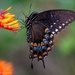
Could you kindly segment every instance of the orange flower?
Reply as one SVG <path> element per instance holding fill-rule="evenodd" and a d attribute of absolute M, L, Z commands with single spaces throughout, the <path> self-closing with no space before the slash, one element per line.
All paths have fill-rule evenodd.
<path fill-rule="evenodd" d="M 13 71 L 12 64 L 3 60 L 0 60 L 0 75 L 12 75 L 13 73 Z"/>
<path fill-rule="evenodd" d="M 20 24 L 19 24 L 17 19 L 16 21 L 14 17 L 16 16 L 13 14 L 7 13 L 7 10 L 8 12 L 11 8 L 10 6 L 8 9 L 4 10 L 0 13 L 0 28 L 2 28 L 13 31 L 14 32 L 15 32 L 20 29 Z"/>

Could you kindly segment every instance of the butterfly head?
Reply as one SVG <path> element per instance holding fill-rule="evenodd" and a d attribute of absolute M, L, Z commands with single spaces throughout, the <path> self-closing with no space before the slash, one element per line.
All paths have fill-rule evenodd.
<path fill-rule="evenodd" d="M 37 12 L 32 12 L 28 18 L 27 16 L 27 20 L 25 22 L 25 27 L 27 27 L 27 28 L 31 26 L 32 22 L 34 19 L 38 14 Z"/>

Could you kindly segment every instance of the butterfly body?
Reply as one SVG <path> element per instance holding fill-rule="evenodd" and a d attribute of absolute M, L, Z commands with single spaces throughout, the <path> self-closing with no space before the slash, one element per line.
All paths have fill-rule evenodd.
<path fill-rule="evenodd" d="M 54 34 L 56 34 L 67 26 L 67 25 L 75 20 L 75 12 L 67 10 L 50 10 L 46 11 L 39 13 L 34 12 L 32 13 L 31 14 L 27 19 L 25 22 L 26 23 L 25 27 L 27 28 L 27 40 L 30 45 L 30 51 L 29 49 L 30 53 L 30 54 L 29 58 L 32 59 L 32 62 L 34 58 L 38 58 L 38 62 L 40 60 L 42 60 L 44 68 L 45 68 L 44 57 L 47 56 L 49 51 L 51 51 L 52 47 L 54 43 L 53 39 L 54 41 Z M 33 65 L 31 61 L 31 66 L 33 69 Z"/>

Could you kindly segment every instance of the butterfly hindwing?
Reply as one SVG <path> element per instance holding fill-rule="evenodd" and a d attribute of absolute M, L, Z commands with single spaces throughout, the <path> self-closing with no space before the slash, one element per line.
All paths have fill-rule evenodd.
<path fill-rule="evenodd" d="M 51 32 L 49 28 L 47 28 L 44 26 L 38 23 L 33 23 L 32 28 L 30 31 L 32 34 L 31 35 L 32 39 L 31 37 L 30 48 L 30 54 L 29 58 L 31 59 L 38 58 L 38 60 L 42 60 L 43 62 L 44 63 L 44 59 L 43 61 L 44 56 L 48 55 L 48 52 L 51 51 L 53 44 L 54 36 Z M 43 67 L 44 65 L 43 63 Z"/>

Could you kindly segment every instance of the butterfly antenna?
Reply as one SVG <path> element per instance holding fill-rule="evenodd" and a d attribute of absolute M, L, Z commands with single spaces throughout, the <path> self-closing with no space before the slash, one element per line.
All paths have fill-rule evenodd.
<path fill-rule="evenodd" d="M 25 29 L 25 24 L 24 19 L 19 18 L 21 19 L 18 21 L 23 25 L 19 26 L 22 28 L 17 32 L 20 32 L 24 27 Z"/>
<path fill-rule="evenodd" d="M 24 27 L 25 29 L 25 20 L 20 18 L 20 23 L 24 26 L 21 26 L 21 31 Z M 23 9 L 20 7 L 21 11 L 25 18 L 28 18 L 25 14 Z"/>
<path fill-rule="evenodd" d="M 23 15 L 24 15 L 25 18 L 27 18 L 26 14 L 25 14 L 23 9 L 20 7 L 21 10 Z"/>
<path fill-rule="evenodd" d="M 24 19 L 21 19 L 20 17 L 20 24 L 21 22 L 24 26 L 25 24 L 25 23 Z"/>
<path fill-rule="evenodd" d="M 44 69 L 45 67 L 45 63 L 43 59 L 42 60 Z"/>
<path fill-rule="evenodd" d="M 23 14 L 25 18 L 28 18 L 23 11 L 22 10 L 22 14 Z"/>
<path fill-rule="evenodd" d="M 31 61 L 31 69 L 33 69 L 33 58 Z"/>
<path fill-rule="evenodd" d="M 29 13 L 30 15 L 32 4 L 31 2 L 29 9 Z"/>

